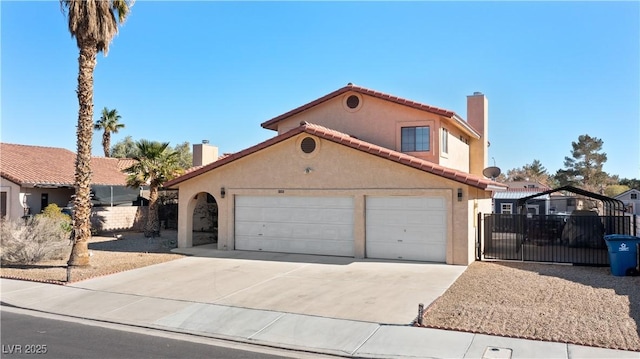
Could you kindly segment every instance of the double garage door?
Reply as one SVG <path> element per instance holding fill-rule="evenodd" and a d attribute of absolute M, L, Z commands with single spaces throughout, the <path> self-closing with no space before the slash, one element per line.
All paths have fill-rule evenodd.
<path fill-rule="evenodd" d="M 242 250 L 312 254 L 354 257 L 354 203 L 352 197 L 249 196 L 237 196 L 235 202 L 235 249 Z M 365 218 L 366 226 L 366 256 L 370 258 L 411 260 L 444 262 L 446 250 L 446 207 L 444 198 L 436 197 L 388 196 L 384 197 L 367 197 Z"/>
<path fill-rule="evenodd" d="M 239 250 L 245 250 L 344 256 L 354 256 L 353 224 L 354 212 L 353 198 L 349 197 L 248 196 L 237 196 L 235 203 L 235 247 Z"/>

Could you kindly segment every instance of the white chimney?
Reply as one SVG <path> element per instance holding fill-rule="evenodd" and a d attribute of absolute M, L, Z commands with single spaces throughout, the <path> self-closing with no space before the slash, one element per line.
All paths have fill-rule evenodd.
<path fill-rule="evenodd" d="M 208 140 L 203 140 L 201 144 L 193 144 L 193 166 L 203 166 L 216 161 L 218 158 L 218 147 L 216 146 L 210 145 Z"/>
<path fill-rule="evenodd" d="M 488 136 L 489 132 L 488 119 L 488 101 L 485 95 L 480 92 L 474 92 L 474 94 L 467 97 L 467 121 L 471 127 L 478 131 L 481 136 L 480 140 L 472 140 L 470 143 L 470 159 L 469 170 L 471 174 L 481 175 L 484 168 L 488 167 L 488 149 L 489 145 Z"/>

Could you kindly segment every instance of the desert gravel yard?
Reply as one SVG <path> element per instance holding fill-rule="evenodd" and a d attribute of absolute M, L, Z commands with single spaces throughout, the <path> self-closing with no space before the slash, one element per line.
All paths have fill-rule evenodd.
<path fill-rule="evenodd" d="M 621 277 L 611 276 L 609 267 L 585 267 L 551 264 L 503 262 L 473 262 L 450 288 L 425 311 L 423 326 L 515 337 L 627 350 L 640 351 L 640 277 Z"/>
<path fill-rule="evenodd" d="M 142 233 L 134 232 L 125 232 L 118 237 L 112 236 L 94 236 L 89 240 L 90 266 L 85 268 L 80 267 L 74 268 L 71 274 L 71 282 L 79 281 L 165 262 L 183 257 L 183 255 L 171 253 L 171 249 L 175 248 L 175 233 L 170 231 L 160 237 L 152 238 L 145 238 Z M 66 284 L 67 276 L 66 265 L 72 248 L 70 244 L 60 255 L 58 259 L 41 262 L 31 265 L 3 265 L 1 272 L 1 277 L 8 278 L 25 279 L 53 283 Z"/>

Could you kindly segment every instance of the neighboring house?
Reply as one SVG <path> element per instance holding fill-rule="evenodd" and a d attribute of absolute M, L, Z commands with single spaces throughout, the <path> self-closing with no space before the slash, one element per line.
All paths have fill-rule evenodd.
<path fill-rule="evenodd" d="M 494 201 L 494 213 L 499 214 L 517 214 L 518 212 L 517 201 L 521 198 L 527 197 L 532 195 L 538 193 L 548 190 L 550 188 L 518 187 L 509 187 L 506 191 L 500 192 L 496 192 L 493 197 Z M 545 215 L 549 214 L 550 202 L 550 198 L 549 194 L 546 194 L 531 200 L 527 205 L 527 213 Z"/>
<path fill-rule="evenodd" d="M 346 257 L 430 261 L 466 265 L 474 261 L 476 249 L 477 213 L 490 213 L 492 190 L 505 189 L 504 185 L 483 177 L 482 170 L 487 167 L 488 147 L 488 103 L 484 95 L 477 93 L 467 97 L 467 122 L 453 111 L 418 103 L 350 84 L 329 94 L 263 123 L 262 127 L 278 132 L 275 137 L 191 171 L 165 184 L 167 188 L 179 188 L 178 247 L 192 247 L 195 208 L 204 193 L 210 195 L 217 204 L 218 248 L 225 250 L 245 250 L 342 256 Z"/>
<path fill-rule="evenodd" d="M 493 197 L 493 213 L 500 214 L 516 214 L 518 210 L 516 204 L 517 200 L 543 191 L 549 190 L 550 188 L 536 181 L 512 181 L 503 183 L 508 187 L 506 191 L 502 191 L 494 192 Z M 550 208 L 551 208 L 549 195 L 546 195 L 530 204 L 527 209 L 530 214 L 549 214 Z"/>
<path fill-rule="evenodd" d="M 625 206 L 625 212 L 637 215 L 640 215 L 640 191 L 636 189 L 631 189 L 624 192 L 614 197 L 614 198 L 623 202 Z"/>
<path fill-rule="evenodd" d="M 61 207 L 68 206 L 75 192 L 74 187 L 75 163 L 76 157 L 75 153 L 66 149 L 47 147 L 0 143 L 0 173 L 1 181 L 0 188 L 2 217 L 13 220 L 40 213 L 48 205 L 54 203 Z M 126 176 L 122 171 L 133 164 L 133 160 L 99 157 L 93 157 L 91 163 L 93 175 L 92 180 L 93 225 L 99 229 L 129 228 L 137 217 L 136 208 L 119 210 L 123 213 L 127 213 L 126 218 L 108 213 L 114 211 L 107 208 L 121 205 L 130 206 L 138 198 L 139 190 L 126 187 Z"/>
<path fill-rule="evenodd" d="M 537 181 L 510 181 L 512 182 L 507 182 L 505 183 L 508 187 L 510 189 L 524 188 L 531 189 L 540 189 L 544 191 L 551 189 L 551 188 Z"/>

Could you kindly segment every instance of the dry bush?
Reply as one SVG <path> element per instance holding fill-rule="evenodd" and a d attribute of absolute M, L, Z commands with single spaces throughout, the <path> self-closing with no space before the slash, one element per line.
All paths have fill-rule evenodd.
<path fill-rule="evenodd" d="M 61 259 L 66 251 L 66 247 L 70 244 L 69 237 L 69 232 L 63 219 L 42 215 L 38 215 L 24 223 L 17 221 L 1 221 L 0 226 L 0 237 L 1 241 L 0 252 L 0 260 L 2 264 L 31 264 L 39 262 L 43 260 Z"/>

